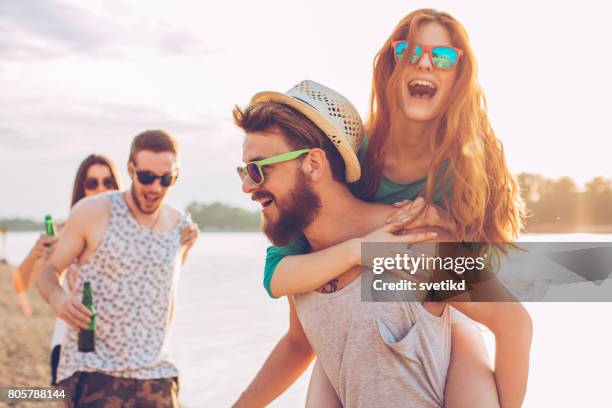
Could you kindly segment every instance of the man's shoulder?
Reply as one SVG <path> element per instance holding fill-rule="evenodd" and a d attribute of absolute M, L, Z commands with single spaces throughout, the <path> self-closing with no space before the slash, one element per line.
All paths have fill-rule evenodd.
<path fill-rule="evenodd" d="M 83 217 L 98 216 L 106 214 L 109 212 L 111 204 L 111 195 L 120 193 L 114 192 L 105 193 L 90 197 L 83 198 L 72 208 L 70 216 L 72 218 L 74 217 L 78 218 Z"/>
<path fill-rule="evenodd" d="M 175 224 L 181 221 L 186 216 L 185 212 L 184 212 L 169 205 L 164 205 L 163 210 L 166 214 L 166 218 L 170 220 L 172 224 Z"/>
<path fill-rule="evenodd" d="M 165 206 L 164 204 L 164 209 L 166 210 L 168 215 L 176 216 L 180 216 L 184 215 L 184 212 L 171 206 L 166 204 Z"/>
<path fill-rule="evenodd" d="M 84 198 L 74 205 L 71 210 L 65 226 L 63 230 L 70 231 L 70 235 L 78 232 L 82 233 L 95 227 L 107 222 L 110 214 L 111 199 L 107 192 L 96 196 Z"/>

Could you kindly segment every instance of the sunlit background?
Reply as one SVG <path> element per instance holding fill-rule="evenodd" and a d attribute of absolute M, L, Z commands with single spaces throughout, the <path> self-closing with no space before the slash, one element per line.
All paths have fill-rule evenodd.
<path fill-rule="evenodd" d="M 83 158 L 93 152 L 106 154 L 121 167 L 123 180 L 128 181 L 124 168 L 131 138 L 144 129 L 163 128 L 179 139 L 182 151 L 181 176 L 168 201 L 181 209 L 193 201 L 208 203 L 216 201 L 252 210 L 257 206 L 242 194 L 234 168 L 241 160 L 241 134 L 232 127 L 230 113 L 234 104 L 246 104 L 254 93 L 263 90 L 284 91 L 306 77 L 328 85 L 351 99 L 362 115 L 367 116 L 373 57 L 398 21 L 414 8 L 433 7 L 450 12 L 466 26 L 479 64 L 479 79 L 486 93 L 493 127 L 504 144 L 512 173 L 530 172 L 549 178 L 570 177 L 581 187 L 594 177 L 612 178 L 609 120 L 612 54 L 607 51 L 612 28 L 609 24 L 610 6 L 601 2 L 378 1 L 374 2 L 325 1 L 293 2 L 219 1 L 40 1 L 0 0 L 0 218 L 25 217 L 40 221 L 47 212 L 61 219 L 67 215 L 74 173 Z M 188 262 L 181 281 L 173 346 L 182 375 L 181 400 L 189 407 L 228 406 L 246 386 L 286 326 L 287 310 L 284 300 L 268 300 L 260 283 L 266 241 L 260 234 L 203 234 Z M 528 308 L 536 324 L 526 407 L 600 406 L 608 400 L 606 380 L 612 360 L 608 349 L 612 336 L 608 326 L 611 304 L 530 304 Z M 37 236 L 36 232 L 9 234 L 7 259 L 15 265 L 24 257 Z M 308 376 L 304 376 L 275 406 L 292 407 L 303 404 Z M 547 238 L 612 241 L 612 235 Z M 491 351 L 493 343 L 490 332 L 484 336 Z"/>
<path fill-rule="evenodd" d="M 2 0 L 0 10 L 0 217 L 39 217 L 46 212 L 66 216 L 72 179 L 79 162 L 92 151 L 106 154 L 124 170 L 131 138 L 144 129 L 162 128 L 174 134 L 181 144 L 183 156 L 181 178 L 170 201 L 183 209 L 192 200 L 203 202 L 219 201 L 247 208 L 256 207 L 242 195 L 234 167 L 241 157 L 240 134 L 233 127 L 229 114 L 234 104 L 246 104 L 255 91 L 286 90 L 306 77 L 335 88 L 350 99 L 364 116 L 368 113 L 372 59 L 397 22 L 411 10 L 425 6 L 448 11 L 465 25 L 474 47 L 494 129 L 504 144 L 512 172 L 534 172 L 551 178 L 570 176 L 580 185 L 596 176 L 612 177 L 608 120 L 612 82 L 608 72 L 612 57 L 606 45 L 612 35 L 606 3 L 591 1 L 574 2 L 398 1 L 358 2 L 341 1 L 277 2 L 223 1 L 217 2 L 177 1 L 34 1 Z"/>

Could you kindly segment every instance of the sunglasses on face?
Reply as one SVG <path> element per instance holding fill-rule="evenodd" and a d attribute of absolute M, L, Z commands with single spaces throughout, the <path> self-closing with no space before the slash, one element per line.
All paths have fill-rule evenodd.
<path fill-rule="evenodd" d="M 280 163 L 296 159 L 297 158 L 310 151 L 312 149 L 303 149 L 281 154 L 268 158 L 247 163 L 246 165 L 237 167 L 237 171 L 242 181 L 244 181 L 247 176 L 255 184 L 260 186 L 264 181 L 263 167 L 273 164 Z"/>
<path fill-rule="evenodd" d="M 451 69 L 457 64 L 463 52 L 462 50 L 448 46 L 434 46 L 418 45 L 415 46 L 414 53 L 409 62 L 412 64 L 416 64 L 424 54 L 427 54 L 435 67 L 441 69 Z M 394 57 L 396 62 L 400 61 L 409 48 L 409 45 L 407 41 L 394 41 L 391 45 L 394 52 Z"/>
<path fill-rule="evenodd" d="M 109 190 L 113 190 L 118 188 L 113 178 L 111 177 L 106 177 L 102 179 L 92 178 L 85 178 L 84 185 L 85 189 L 90 190 L 96 190 L 101 183 L 105 188 Z"/>
<path fill-rule="evenodd" d="M 144 185 L 150 185 L 154 183 L 156 179 L 160 179 L 160 185 L 165 188 L 166 188 L 174 184 L 178 176 L 177 174 L 169 173 L 162 175 L 158 175 L 150 171 L 142 170 L 136 170 L 136 174 L 138 182 Z M 135 163 L 133 163 L 133 164 L 135 168 Z"/>

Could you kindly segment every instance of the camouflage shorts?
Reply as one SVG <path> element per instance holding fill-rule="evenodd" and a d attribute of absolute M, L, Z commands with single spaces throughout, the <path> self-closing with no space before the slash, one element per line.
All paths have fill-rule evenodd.
<path fill-rule="evenodd" d="M 178 378 L 148 379 L 147 380 L 115 377 L 95 372 L 79 372 L 60 382 L 59 386 L 65 389 L 70 399 L 65 406 L 69 408 L 152 408 L 178 408 Z"/>

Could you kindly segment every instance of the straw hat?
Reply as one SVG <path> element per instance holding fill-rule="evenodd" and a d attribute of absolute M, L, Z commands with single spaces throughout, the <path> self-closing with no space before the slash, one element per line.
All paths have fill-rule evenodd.
<path fill-rule="evenodd" d="M 365 133 L 361 118 L 354 106 L 343 96 L 331 89 L 311 80 L 304 80 L 293 87 L 284 94 L 270 91 L 256 93 L 251 100 L 251 104 L 262 102 L 274 102 L 287 105 L 301 112 L 325 133 L 336 147 L 343 159 L 345 164 L 347 182 L 354 182 L 360 179 L 361 173 L 360 165 L 356 154 L 363 140 Z"/>

